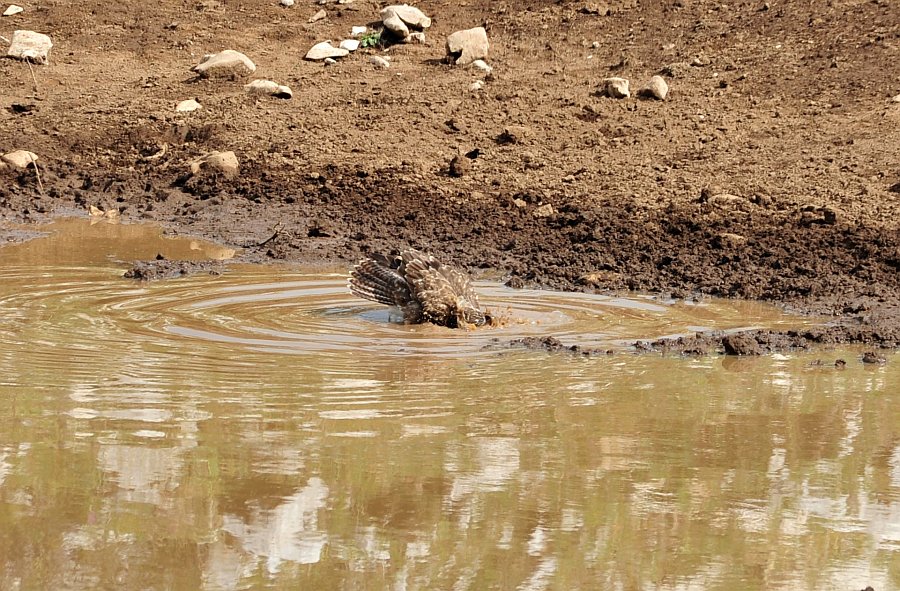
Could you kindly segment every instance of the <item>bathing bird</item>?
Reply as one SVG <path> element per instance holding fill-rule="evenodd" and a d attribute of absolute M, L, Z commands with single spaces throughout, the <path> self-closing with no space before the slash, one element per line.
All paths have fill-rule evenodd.
<path fill-rule="evenodd" d="M 358 263 L 351 272 L 349 279 L 349 288 L 352 293 L 362 298 L 398 308 L 402 313 L 404 322 L 410 324 L 427 322 L 451 328 L 466 328 L 485 325 L 490 319 L 480 308 L 477 295 L 467 273 L 442 263 L 432 256 L 409 248 L 393 258 L 374 254 Z"/>

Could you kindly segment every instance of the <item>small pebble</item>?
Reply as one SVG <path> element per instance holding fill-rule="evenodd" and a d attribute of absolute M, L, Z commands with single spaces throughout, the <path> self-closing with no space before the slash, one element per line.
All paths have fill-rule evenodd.
<path fill-rule="evenodd" d="M 487 73 L 491 73 L 493 71 L 493 67 L 486 63 L 484 60 L 479 59 L 472 62 L 473 66 Z"/>

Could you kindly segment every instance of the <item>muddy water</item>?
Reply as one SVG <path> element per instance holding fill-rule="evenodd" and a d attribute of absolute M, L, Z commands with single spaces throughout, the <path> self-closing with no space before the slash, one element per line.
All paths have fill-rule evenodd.
<path fill-rule="evenodd" d="M 127 259 L 228 257 L 234 253 L 199 241 L 170 240 L 139 226 L 66 222 L 49 236 L 0 251 L 0 589 L 845 589 L 900 588 L 900 363 L 864 367 L 854 349 L 750 359 L 711 357 L 688 359 L 629 354 L 622 343 L 699 330 L 796 325 L 804 321 L 759 304 L 730 302 L 672 303 L 645 297 L 617 298 L 509 290 L 488 281 L 479 285 L 485 304 L 506 319 L 504 327 L 470 332 L 392 324 L 387 311 L 348 295 L 343 274 L 285 268 L 233 267 L 226 273 L 142 285 L 121 278 Z M 547 333 L 567 342 L 616 349 L 616 355 L 584 358 L 496 348 L 494 341 Z M 832 366 L 839 356 L 848 362 L 842 371 Z"/>

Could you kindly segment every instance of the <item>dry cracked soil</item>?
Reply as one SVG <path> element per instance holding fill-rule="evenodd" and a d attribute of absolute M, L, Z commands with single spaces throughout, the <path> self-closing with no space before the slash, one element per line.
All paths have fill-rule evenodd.
<path fill-rule="evenodd" d="M 23 148 L 39 154 L 38 169 L 0 171 L 0 240 L 13 240 L 13 224 L 42 222 L 53 216 L 115 210 L 123 221 L 159 223 L 177 233 L 203 236 L 243 248 L 244 260 L 350 265 L 369 251 L 395 252 L 408 246 L 437 253 L 476 274 L 502 276 L 510 285 L 607 292 L 642 290 L 684 298 L 719 296 L 771 301 L 801 312 L 831 315 L 834 321 L 816 330 L 753 333 L 738 351 L 716 334 L 644 344 L 646 348 L 698 353 L 720 350 L 751 353 L 823 343 L 860 343 L 889 348 L 900 346 L 900 4 L 891 0 L 797 0 L 423 1 L 416 5 L 434 20 L 424 43 L 365 48 L 329 66 L 302 59 L 314 42 L 349 38 L 351 26 L 375 23 L 382 5 L 366 0 L 347 3 L 299 1 L 289 9 L 272 0 L 159 0 L 154 3 L 46 0 L 0 22 L 0 36 L 21 28 L 49 34 L 54 44 L 47 66 L 0 59 L 0 153 Z M 191 71 L 203 55 L 227 49 L 242 51 L 258 65 L 252 78 L 269 78 L 294 89 L 291 100 L 249 95 L 242 86 L 250 79 L 198 79 Z M 481 25 L 489 32 L 491 74 L 446 62 L 444 41 L 451 32 Z M 603 95 L 603 78 L 625 76 L 636 91 L 659 73 L 671 87 L 663 102 L 635 94 L 622 100 Z M 189 163 L 206 152 L 231 150 L 240 160 L 240 174 L 190 173 Z M 175 113 L 175 104 L 192 97 L 203 105 L 199 112 Z M 390 55 L 390 68 L 376 68 L 369 56 Z M 308 22 L 323 7 L 327 18 Z"/>

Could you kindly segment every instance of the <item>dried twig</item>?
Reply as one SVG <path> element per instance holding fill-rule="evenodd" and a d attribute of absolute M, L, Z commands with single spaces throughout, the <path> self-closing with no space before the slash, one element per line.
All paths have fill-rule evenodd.
<path fill-rule="evenodd" d="M 283 227 L 283 222 L 278 222 L 275 226 L 273 230 L 273 234 L 268 238 L 263 241 L 251 246 L 257 248 L 261 247 L 267 244 L 273 240 L 278 236 L 280 232 Z"/>
<path fill-rule="evenodd" d="M 37 94 L 39 90 L 38 85 L 32 64 L 31 58 L 26 58 L 26 62 L 28 65 L 33 81 L 34 86 L 33 87 L 34 93 Z"/>
<path fill-rule="evenodd" d="M 2 36 L 0 36 L 0 40 L 8 44 L 11 44 L 11 40 L 6 38 Z"/>
<path fill-rule="evenodd" d="M 34 167 L 36 177 L 39 191 L 42 197 L 45 196 L 38 165 L 36 160 L 33 155 L 29 152 L 29 158 L 31 161 L 31 163 Z"/>

